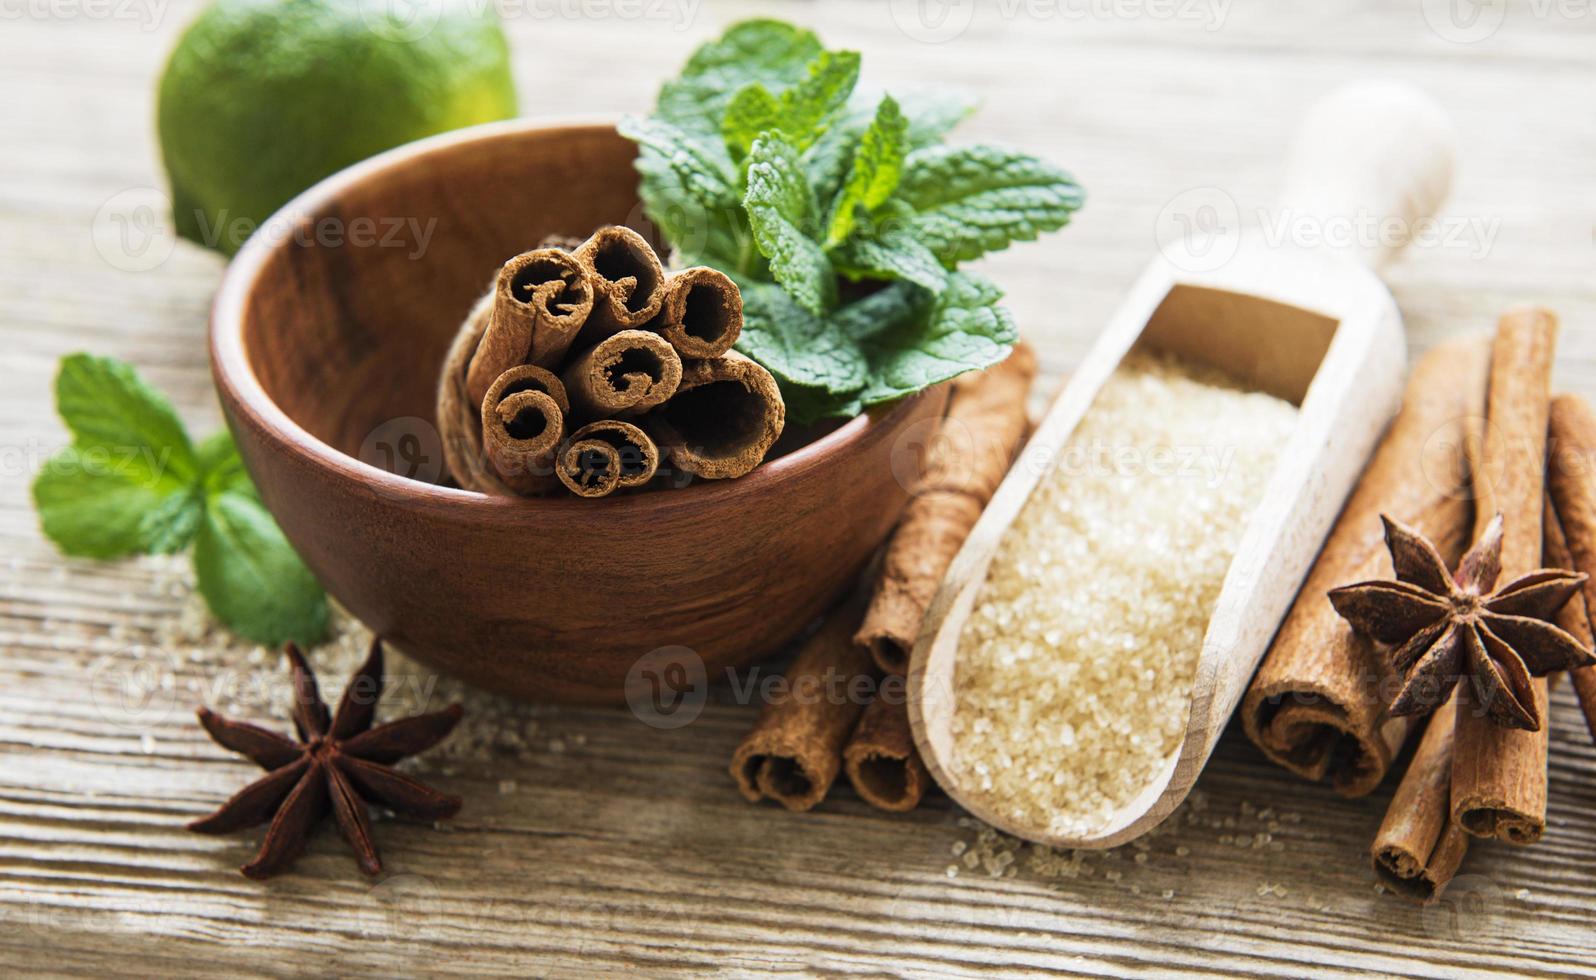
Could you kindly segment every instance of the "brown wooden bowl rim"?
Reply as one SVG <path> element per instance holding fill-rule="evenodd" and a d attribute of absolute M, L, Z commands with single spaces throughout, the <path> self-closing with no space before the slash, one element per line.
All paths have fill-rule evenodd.
<path fill-rule="evenodd" d="M 340 451 L 306 431 L 267 394 L 245 352 L 242 331 L 248 300 L 273 250 L 292 245 L 292 237 L 252 235 L 230 263 L 213 304 L 210 321 L 210 351 L 214 381 L 223 395 L 261 431 L 290 451 L 348 479 L 418 503 L 446 502 L 456 506 L 499 509 L 564 508 L 587 515 L 617 507 L 636 508 L 644 503 L 633 495 L 598 500 L 502 497 L 400 477 Z M 435 153 L 536 131 L 615 129 L 615 116 L 562 116 L 521 118 L 472 126 L 404 144 L 334 173 L 290 200 L 261 227 L 276 227 L 281 217 L 294 214 L 317 216 L 344 190 Z M 710 504 L 724 498 L 776 487 L 788 477 L 824 463 L 860 441 L 877 425 L 891 429 L 911 408 L 918 394 L 881 409 L 871 410 L 735 480 L 697 481 L 677 491 L 645 495 L 650 505 Z"/>

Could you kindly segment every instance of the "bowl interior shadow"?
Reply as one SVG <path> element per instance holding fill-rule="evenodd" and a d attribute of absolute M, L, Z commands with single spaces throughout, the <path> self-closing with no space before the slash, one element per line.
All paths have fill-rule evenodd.
<path fill-rule="evenodd" d="M 430 482 L 445 480 L 440 455 L 417 461 L 428 450 L 412 419 L 433 423 L 438 368 L 461 322 L 505 260 L 553 235 L 583 237 L 602 224 L 641 224 L 631 143 L 602 127 L 571 127 L 558 138 L 507 138 L 442 146 L 411 166 L 387 168 L 375 179 L 347 182 L 313 215 L 293 215 L 269 229 L 289 238 L 290 245 L 272 250 L 259 278 L 278 287 L 253 291 L 245 314 L 243 341 L 248 359 L 267 395 L 308 433 L 341 452 L 385 469 Z"/>

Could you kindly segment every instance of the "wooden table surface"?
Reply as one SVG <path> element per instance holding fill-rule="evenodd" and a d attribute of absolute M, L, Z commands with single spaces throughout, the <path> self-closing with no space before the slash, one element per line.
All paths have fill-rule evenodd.
<path fill-rule="evenodd" d="M 51 409 L 50 381 L 60 355 L 81 348 L 132 360 L 203 434 L 219 424 L 206 361 L 205 318 L 224 263 L 153 226 L 117 224 L 163 187 L 152 126 L 154 79 L 194 2 L 135 0 L 105 5 L 43 0 L 0 6 L 0 377 L 0 841 L 0 965 L 40 972 L 313 972 L 968 974 L 1596 973 L 1596 753 L 1565 690 L 1554 699 L 1549 834 L 1533 849 L 1476 845 L 1442 905 L 1422 910 L 1377 891 L 1365 855 L 1391 789 L 1350 801 L 1272 768 L 1232 727 L 1200 782 L 1201 798 L 1144 845 L 1086 857 L 1071 876 L 1010 841 L 1014 873 L 967 868 L 958 852 L 981 844 L 957 807 L 938 795 L 907 817 L 871 811 L 845 785 L 807 816 L 742 802 L 724 767 L 755 709 L 720 692 L 694 725 L 655 731 L 621 711 L 513 707 L 476 695 L 474 743 L 424 770 L 468 803 L 448 832 L 384 821 L 377 831 L 390 868 L 380 881 L 365 880 L 328 829 L 291 875 L 260 885 L 236 874 L 258 837 L 199 838 L 182 828 L 251 777 L 252 768 L 215 748 L 191 721 L 194 704 L 248 700 L 213 688 L 217 679 L 282 687 L 270 656 L 196 634 L 195 602 L 171 563 L 64 561 L 40 535 L 27 488 L 42 461 L 66 439 Z M 1074 227 L 989 263 L 1053 376 L 1074 364 L 1156 245 L 1160 224 L 1200 195 L 1225 195 L 1248 218 L 1267 206 L 1294 121 L 1311 100 L 1347 78 L 1394 75 L 1432 91 L 1457 122 L 1461 167 L 1438 236 L 1387 271 L 1416 350 L 1454 332 L 1487 328 L 1506 304 L 1541 300 L 1564 315 L 1559 384 L 1596 396 L 1596 112 L 1596 7 L 1587 2 L 1434 3 L 1181 0 L 828 3 L 652 2 L 623 6 L 547 2 L 505 4 L 525 114 L 642 109 L 695 43 L 756 8 L 814 25 L 832 45 L 861 48 L 869 72 L 887 84 L 928 77 L 976 89 L 986 102 L 965 135 L 1020 143 L 1072 168 L 1090 192 Z M 407 667 L 407 683 L 437 679 Z"/>

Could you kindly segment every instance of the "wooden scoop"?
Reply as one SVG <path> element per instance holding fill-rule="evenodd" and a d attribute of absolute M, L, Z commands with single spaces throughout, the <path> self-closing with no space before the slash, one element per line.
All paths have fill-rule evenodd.
<path fill-rule="evenodd" d="M 1157 825 L 1187 797 L 1381 432 L 1399 405 L 1407 350 L 1398 309 L 1373 271 L 1406 243 L 1409 230 L 1433 213 L 1449 190 L 1453 153 L 1452 129 L 1438 106 L 1414 89 L 1390 83 L 1361 83 L 1341 88 L 1314 107 L 1303 121 L 1282 199 L 1264 230 L 1286 229 L 1291 242 L 1272 242 L 1264 232 L 1244 241 L 1233 213 L 1228 239 L 1195 220 L 1196 234 L 1169 248 L 1146 269 L 1046 416 L 949 569 L 912 653 L 908 675 L 910 716 L 918 748 L 937 782 L 972 814 L 1007 832 L 1051 846 L 1108 847 L 1133 839 Z M 954 775 L 952 730 L 960 639 L 996 548 L 1047 468 L 1031 461 L 1055 461 L 1098 392 L 1132 346 L 1161 350 L 1220 369 L 1240 382 L 1297 404 L 1300 416 L 1237 548 L 1206 630 L 1191 693 L 1191 716 L 1181 746 L 1144 790 L 1116 813 L 1103 830 L 1087 838 L 1066 837 L 1004 817 Z"/>

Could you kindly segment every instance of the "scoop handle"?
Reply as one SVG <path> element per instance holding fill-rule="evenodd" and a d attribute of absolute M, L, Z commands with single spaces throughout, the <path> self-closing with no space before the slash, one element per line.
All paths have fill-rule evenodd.
<path fill-rule="evenodd" d="M 1456 134 L 1446 113 L 1431 97 L 1409 84 L 1392 81 L 1366 81 L 1343 85 L 1309 108 L 1299 128 L 1277 210 L 1275 232 L 1294 244 L 1343 254 L 1370 269 L 1378 269 L 1406 245 L 1418 227 L 1437 212 L 1450 190 L 1454 166 Z"/>

